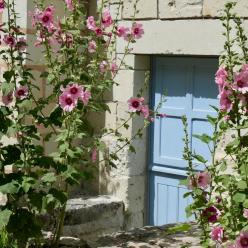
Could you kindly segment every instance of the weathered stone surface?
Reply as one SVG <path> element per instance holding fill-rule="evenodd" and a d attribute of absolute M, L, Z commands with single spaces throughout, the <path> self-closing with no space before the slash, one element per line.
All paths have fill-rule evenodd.
<path fill-rule="evenodd" d="M 157 0 L 140 0 L 137 5 L 137 7 L 138 13 L 135 14 L 135 18 L 140 19 L 146 19 L 157 18 Z M 135 11 L 134 10 L 134 4 L 136 0 L 124 0 L 123 3 L 123 11 L 122 18 L 125 19 L 131 19 L 134 15 Z"/>
<path fill-rule="evenodd" d="M 223 11 L 224 7 L 224 6 L 227 2 L 231 2 L 228 0 L 204 0 L 203 9 L 203 16 L 212 17 L 220 17 Z M 248 17 L 248 1 L 246 0 L 238 0 L 235 8 L 235 12 L 237 12 L 239 16 L 244 17 Z"/>
<path fill-rule="evenodd" d="M 224 37 L 220 34 L 224 31 L 220 20 L 180 20 L 170 21 L 152 20 L 150 21 L 141 21 L 144 27 L 144 30 L 150 30 L 145 32 L 142 42 L 138 42 L 133 45 L 133 54 L 146 54 L 189 55 L 218 55 L 223 51 Z M 122 40 L 119 40 L 117 46 L 118 52 L 123 52 L 125 44 Z M 244 25 L 248 25 L 246 21 Z"/>
<path fill-rule="evenodd" d="M 174 225 L 167 225 L 160 227 L 155 227 L 149 226 L 141 228 L 134 229 L 130 231 L 126 232 L 120 232 L 105 236 L 100 237 L 97 241 L 93 242 L 89 242 L 89 245 L 93 248 L 101 247 L 104 248 L 110 247 L 143 248 L 178 248 L 183 245 L 187 245 L 192 248 L 200 248 L 199 230 L 197 226 L 193 224 L 192 229 L 186 232 L 177 232 L 172 234 L 168 234 L 167 229 Z"/>
<path fill-rule="evenodd" d="M 162 19 L 167 19 L 186 18 L 190 18 L 201 17 L 202 14 L 203 0 L 159 0 L 159 18 Z"/>
<path fill-rule="evenodd" d="M 66 218 L 65 219 L 64 235 L 77 237 L 85 239 L 90 237 L 104 234 L 111 233 L 118 230 L 122 230 L 124 221 L 124 213 L 123 215 L 124 207 L 123 202 L 118 199 L 114 197 L 108 196 L 100 196 L 98 197 L 84 198 L 80 198 L 70 199 L 67 204 Z"/>

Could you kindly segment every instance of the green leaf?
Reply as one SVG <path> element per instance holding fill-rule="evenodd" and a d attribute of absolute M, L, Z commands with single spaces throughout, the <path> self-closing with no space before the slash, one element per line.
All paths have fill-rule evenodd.
<path fill-rule="evenodd" d="M 246 195 L 243 193 L 237 193 L 233 196 L 233 200 L 237 203 L 241 203 L 245 201 L 246 199 Z"/>
<path fill-rule="evenodd" d="M 45 174 L 41 179 L 42 182 L 47 183 L 52 183 L 56 181 L 56 177 L 54 172 L 50 172 L 50 173 Z"/>
<path fill-rule="evenodd" d="M 248 208 L 248 199 L 246 199 L 243 203 L 243 207 L 246 208 Z"/>
<path fill-rule="evenodd" d="M 204 143 L 209 144 L 212 140 L 212 139 L 209 135 L 205 134 L 199 135 L 195 134 L 192 136 L 200 140 Z"/>
<path fill-rule="evenodd" d="M 12 182 L 8 183 L 5 184 L 0 186 L 0 192 L 4 194 L 14 194 L 18 192 L 19 188 L 19 184 L 15 181 L 13 180 Z"/>
<path fill-rule="evenodd" d="M 247 184 L 246 181 L 240 181 L 237 183 L 237 187 L 240 189 L 246 189 L 247 188 Z"/>
<path fill-rule="evenodd" d="M 12 216 L 12 211 L 11 211 L 7 209 L 6 209 L 2 211 L 0 211 L 0 230 L 1 230 L 8 224 L 11 214 Z"/>
<path fill-rule="evenodd" d="M 203 156 L 195 154 L 194 154 L 191 156 L 200 162 L 204 164 L 207 163 L 207 159 L 206 161 Z"/>

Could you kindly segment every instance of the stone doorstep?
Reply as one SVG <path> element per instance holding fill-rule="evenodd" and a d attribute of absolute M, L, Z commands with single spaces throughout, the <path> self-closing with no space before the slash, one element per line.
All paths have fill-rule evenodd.
<path fill-rule="evenodd" d="M 123 229 L 124 221 L 124 203 L 120 200 L 114 197 L 105 195 L 102 195 L 94 197 L 81 197 L 75 198 L 68 200 L 67 205 L 65 221 L 64 231 L 63 235 L 68 236 L 78 237 L 82 239 L 87 239 L 90 237 L 92 237 L 105 234 L 109 234 L 113 232 L 119 231 Z"/>

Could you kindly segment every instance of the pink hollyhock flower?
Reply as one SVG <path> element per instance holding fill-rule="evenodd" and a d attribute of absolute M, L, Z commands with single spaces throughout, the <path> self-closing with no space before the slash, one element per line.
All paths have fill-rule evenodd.
<path fill-rule="evenodd" d="M 105 73 L 107 71 L 108 67 L 108 63 L 106 61 L 102 61 L 100 64 L 99 68 L 101 73 Z"/>
<path fill-rule="evenodd" d="M 220 94 L 221 93 L 223 89 L 226 84 L 227 79 L 228 75 L 228 73 L 225 68 L 220 67 L 216 73 L 215 76 L 215 81 L 218 86 L 219 90 Z"/>
<path fill-rule="evenodd" d="M 143 25 L 142 24 L 134 23 L 131 29 L 131 34 L 134 39 L 138 39 L 141 38 L 144 33 Z"/>
<path fill-rule="evenodd" d="M 53 25 L 53 11 L 51 11 L 52 6 L 48 9 L 50 10 L 45 10 L 44 12 L 40 14 L 39 19 L 41 24 L 48 29 L 49 32 L 52 31 Z"/>
<path fill-rule="evenodd" d="M 72 0 L 65 0 L 65 2 L 67 6 L 68 10 L 72 11 L 74 8 Z"/>
<path fill-rule="evenodd" d="M 235 82 L 233 87 L 235 90 L 239 91 L 244 94 L 248 92 L 248 64 L 244 64 L 241 69 L 239 73 L 235 75 L 234 80 Z"/>
<path fill-rule="evenodd" d="M 202 213 L 202 214 L 208 221 L 209 222 L 213 223 L 217 221 L 220 214 L 220 211 L 214 206 L 213 206 L 206 208 Z"/>
<path fill-rule="evenodd" d="M 129 110 L 130 112 L 134 112 L 141 111 L 144 101 L 144 98 L 142 97 L 138 98 L 136 97 L 132 97 L 134 98 L 130 98 L 128 101 Z"/>
<path fill-rule="evenodd" d="M 222 227 L 218 226 L 217 227 L 213 227 L 213 229 L 211 231 L 211 239 L 215 241 L 222 242 L 224 235 L 224 229 Z"/>
<path fill-rule="evenodd" d="M 78 99 L 83 93 L 84 91 L 84 87 L 79 85 L 75 83 L 73 83 L 68 85 L 67 86 L 67 87 L 63 89 L 64 88 L 61 88 L 62 92 L 64 92 L 68 94 L 74 98 L 74 99 Z"/>
<path fill-rule="evenodd" d="M 97 46 L 95 41 L 90 41 L 88 44 L 88 51 L 89 53 L 93 53 L 97 51 L 96 50 Z"/>
<path fill-rule="evenodd" d="M 117 29 L 117 35 L 118 37 L 122 37 L 126 38 L 127 37 L 129 32 L 129 28 L 122 26 L 118 26 Z"/>
<path fill-rule="evenodd" d="M 145 119 L 146 117 L 146 120 L 149 116 L 149 107 L 146 105 L 142 105 L 141 108 L 141 112 L 143 115 Z"/>
<path fill-rule="evenodd" d="M 3 40 L 5 44 L 13 48 L 16 44 L 16 40 L 14 36 L 10 35 L 4 35 L 4 39 Z"/>
<path fill-rule="evenodd" d="M 10 104 L 13 100 L 13 92 L 8 93 L 7 95 L 3 95 L 2 97 L 2 101 L 6 106 Z"/>
<path fill-rule="evenodd" d="M 50 12 L 53 16 L 55 12 L 55 7 L 52 5 L 48 5 L 50 6 L 46 7 L 45 12 Z"/>
<path fill-rule="evenodd" d="M 232 108 L 233 104 L 232 106 L 232 102 L 230 98 L 230 97 L 232 94 L 233 93 L 229 90 L 225 90 L 225 88 L 220 94 L 219 96 L 220 100 L 220 108 L 222 111 L 226 111 L 229 112 Z"/>
<path fill-rule="evenodd" d="M 66 92 L 63 92 L 59 97 L 59 103 L 62 109 L 67 112 L 70 112 L 76 107 L 77 103 L 77 99 L 70 94 Z"/>
<path fill-rule="evenodd" d="M 15 92 L 15 97 L 18 99 L 22 100 L 26 98 L 27 98 L 28 94 L 28 87 L 26 86 L 21 86 L 17 88 Z"/>
<path fill-rule="evenodd" d="M 2 13 L 5 8 L 5 4 L 4 0 L 0 0 L 0 13 Z"/>
<path fill-rule="evenodd" d="M 87 20 L 87 28 L 90 30 L 95 30 L 96 28 L 96 24 L 93 16 L 89 16 Z"/>
<path fill-rule="evenodd" d="M 248 209 L 244 209 L 243 212 L 243 216 L 248 219 Z"/>
<path fill-rule="evenodd" d="M 111 16 L 110 13 L 109 9 L 105 9 L 102 14 L 102 24 L 104 28 L 106 28 L 112 25 L 113 21 Z"/>
<path fill-rule="evenodd" d="M 236 247 L 239 248 L 248 248 L 248 231 L 243 231 L 243 233 L 242 231 L 236 241 Z"/>
<path fill-rule="evenodd" d="M 94 148 L 92 151 L 91 155 L 91 159 L 94 164 L 97 160 L 97 157 L 98 153 L 97 149 Z"/>
<path fill-rule="evenodd" d="M 116 62 L 112 62 L 110 68 L 111 72 L 114 74 L 116 74 L 118 70 L 118 64 L 117 66 Z"/>
<path fill-rule="evenodd" d="M 94 30 L 97 36 L 100 37 L 103 35 L 103 32 L 101 28 L 97 27 L 94 29 Z"/>
<path fill-rule="evenodd" d="M 199 174 L 198 172 L 196 176 L 197 180 L 197 184 L 200 188 L 205 189 L 209 186 L 210 182 L 211 181 L 210 176 L 208 172 L 199 172 Z"/>
<path fill-rule="evenodd" d="M 88 105 L 89 100 L 91 97 L 91 92 L 87 90 L 85 90 L 85 92 L 84 90 L 80 96 L 80 99 L 83 101 L 84 105 Z"/>
<path fill-rule="evenodd" d="M 20 51 L 25 51 L 27 47 L 26 39 L 23 37 L 19 38 L 19 39 L 17 43 L 17 46 Z"/>

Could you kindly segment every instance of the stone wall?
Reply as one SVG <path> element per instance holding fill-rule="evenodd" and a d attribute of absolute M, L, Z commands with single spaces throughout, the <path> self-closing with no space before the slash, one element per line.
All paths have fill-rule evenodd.
<path fill-rule="evenodd" d="M 135 89 L 142 83 L 145 71 L 150 69 L 150 59 L 153 55 L 176 56 L 218 56 L 223 49 L 224 39 L 221 35 L 223 31 L 219 18 L 227 0 L 139 0 L 137 7 L 138 12 L 135 17 L 137 21 L 143 24 L 145 30 L 145 34 L 143 38 L 132 46 L 133 48 L 132 55 L 128 56 L 126 63 L 134 67 L 132 70 L 122 70 L 116 78 L 121 87 L 113 89 L 113 99 L 108 99 L 109 103 L 115 106 L 113 114 L 107 116 L 106 121 L 112 125 L 117 125 L 118 118 L 125 116 L 126 106 L 126 102 L 131 96 L 135 95 Z M 100 188 L 103 193 L 115 195 L 124 201 L 126 209 L 126 228 L 143 226 L 147 222 L 148 203 L 147 205 L 148 187 L 148 163 L 147 158 L 149 153 L 148 142 L 148 138 L 146 135 L 143 140 L 137 141 L 138 150 L 137 155 L 132 155 L 127 152 L 121 154 L 122 163 L 119 164 L 117 169 L 112 169 L 107 171 L 103 171 Z M 121 9 L 120 20 L 123 25 L 130 25 L 134 12 L 133 5 L 136 0 L 123 0 L 123 5 Z M 235 9 L 243 17 L 248 17 L 248 0 L 239 0 Z M 120 57 L 123 53 L 125 43 L 119 39 L 117 46 L 117 51 Z M 118 0 L 110 0 L 112 13 L 115 14 L 118 7 Z M 126 135 L 132 134 L 139 123 L 131 123 L 131 129 Z M 245 21 L 245 29 L 248 30 L 248 21 Z M 110 136 L 109 142 L 111 145 L 112 141 Z"/>

